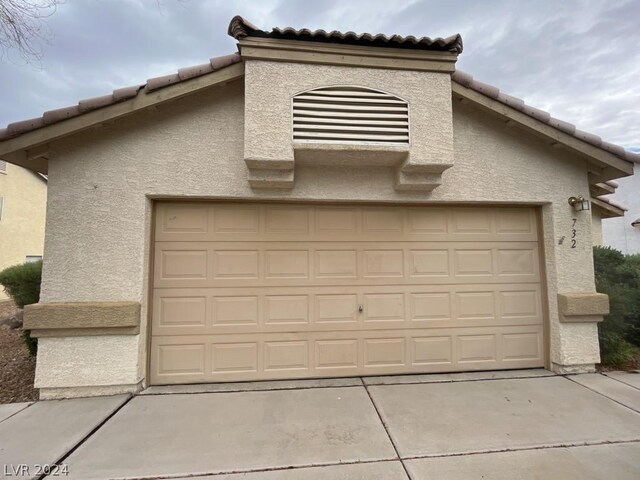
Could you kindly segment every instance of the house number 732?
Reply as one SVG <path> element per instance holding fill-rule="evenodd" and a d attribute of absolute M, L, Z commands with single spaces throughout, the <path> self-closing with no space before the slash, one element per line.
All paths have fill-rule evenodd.
<path fill-rule="evenodd" d="M 577 233 L 576 226 L 577 220 L 576 218 L 572 218 L 571 231 L 571 248 L 575 249 L 576 248 L 577 240 Z"/>

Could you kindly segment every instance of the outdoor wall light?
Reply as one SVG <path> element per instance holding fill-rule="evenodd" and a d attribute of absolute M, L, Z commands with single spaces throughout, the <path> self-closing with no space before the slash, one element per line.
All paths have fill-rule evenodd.
<path fill-rule="evenodd" d="M 590 208 L 590 201 L 586 199 L 582 196 L 577 197 L 573 196 L 568 199 L 568 203 L 577 211 L 588 211 Z"/>

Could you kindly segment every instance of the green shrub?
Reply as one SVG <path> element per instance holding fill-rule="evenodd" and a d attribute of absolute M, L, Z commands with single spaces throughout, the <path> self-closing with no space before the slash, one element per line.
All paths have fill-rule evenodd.
<path fill-rule="evenodd" d="M 26 263 L 10 267 L 0 272 L 0 283 L 8 294 L 19 308 L 23 308 L 27 305 L 39 302 L 42 266 L 42 261 L 37 262 Z M 23 330 L 23 339 L 29 351 L 32 355 L 36 355 L 37 351 L 37 339 L 30 336 L 30 330 Z"/>
<path fill-rule="evenodd" d="M 22 335 L 23 340 L 29 352 L 34 357 L 37 353 L 37 348 L 38 344 L 37 342 L 37 338 L 33 337 L 31 337 L 30 332 L 30 330 L 23 330 Z"/>
<path fill-rule="evenodd" d="M 619 367 L 628 364 L 637 353 L 640 346 L 640 255 L 625 255 L 618 251 L 609 247 L 594 247 L 594 256 L 595 278 L 597 291 L 608 294 L 610 303 L 610 314 L 605 316 L 604 320 L 599 326 L 599 336 L 602 364 Z"/>
<path fill-rule="evenodd" d="M 36 303 L 39 301 L 42 266 L 42 261 L 27 263 L 21 264 L 6 268 L 0 272 L 0 283 L 8 294 L 19 308 L 24 308 L 25 305 Z"/>

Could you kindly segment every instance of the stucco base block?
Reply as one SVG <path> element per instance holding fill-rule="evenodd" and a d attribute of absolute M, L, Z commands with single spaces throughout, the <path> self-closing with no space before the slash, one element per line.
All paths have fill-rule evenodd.
<path fill-rule="evenodd" d="M 598 364 L 600 360 L 597 323 L 559 323 L 560 350 L 558 360 L 554 360 L 555 364 L 568 368 L 575 366 L 589 365 Z"/>
<path fill-rule="evenodd" d="M 552 371 L 559 374 L 573 374 L 592 373 L 596 371 L 595 364 L 573 365 L 568 366 L 564 365 L 560 365 L 553 363 L 551 367 Z"/>
<path fill-rule="evenodd" d="M 122 385 L 75 387 L 51 388 L 41 388 L 39 391 L 39 400 L 52 400 L 101 396 L 108 396 L 128 393 L 135 394 L 142 390 L 142 381 L 136 384 Z"/>
<path fill-rule="evenodd" d="M 44 337 L 39 340 L 35 381 L 35 387 L 41 389 L 108 387 L 123 385 L 136 385 L 142 380 L 138 375 L 138 365 L 139 335 L 131 336 L 117 336 L 54 337 Z"/>

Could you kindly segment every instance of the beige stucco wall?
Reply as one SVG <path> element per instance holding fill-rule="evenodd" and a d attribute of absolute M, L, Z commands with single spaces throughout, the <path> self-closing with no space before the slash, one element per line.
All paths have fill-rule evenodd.
<path fill-rule="evenodd" d="M 0 172 L 0 197 L 3 197 L 3 211 L 0 220 L 0 270 L 13 265 L 24 263 L 27 255 L 42 255 L 44 243 L 47 190 L 47 185 L 44 179 L 25 169 L 8 163 L 6 173 Z M 9 298 L 0 286 L 0 302 Z"/>
<path fill-rule="evenodd" d="M 591 213 L 592 219 L 592 233 L 593 245 L 602 245 L 603 241 L 603 236 L 602 217 L 598 209 L 592 209 Z"/>
<path fill-rule="evenodd" d="M 129 118 L 56 144 L 50 163 L 50 194 L 42 294 L 42 301 L 141 301 L 143 323 L 139 337 L 77 337 L 69 344 L 63 339 L 41 338 L 36 383 L 45 394 L 60 395 L 59 385 L 80 387 L 73 393 L 95 391 L 97 385 L 119 384 L 121 389 L 132 388 L 145 377 L 151 202 L 148 197 L 177 197 L 335 201 L 498 203 L 541 204 L 548 289 L 551 359 L 558 369 L 587 369 L 599 361 L 595 323 L 560 324 L 557 309 L 556 292 L 594 291 L 591 249 L 591 216 L 586 212 L 575 214 L 566 201 L 570 195 L 589 195 L 585 162 L 527 136 L 467 104 L 454 103 L 454 132 L 455 166 L 444 173 L 443 184 L 430 194 L 395 191 L 391 168 L 297 167 L 293 191 L 253 191 L 249 188 L 243 154 L 243 82 L 236 82 Z M 105 352 L 116 347 L 120 360 L 106 368 L 88 351 Z M 576 218 L 577 245 L 572 249 L 569 241 L 572 218 Z M 132 367 L 135 352 L 136 368 Z"/>
<path fill-rule="evenodd" d="M 251 60 L 246 62 L 245 71 L 245 159 L 293 160 L 291 111 L 293 96 L 304 91 L 327 86 L 361 86 L 383 91 L 401 98 L 409 103 L 410 137 L 410 154 L 409 161 L 413 166 L 428 163 L 453 164 L 451 77 L 448 73 L 436 72 L 347 67 L 312 64 L 272 62 Z"/>

